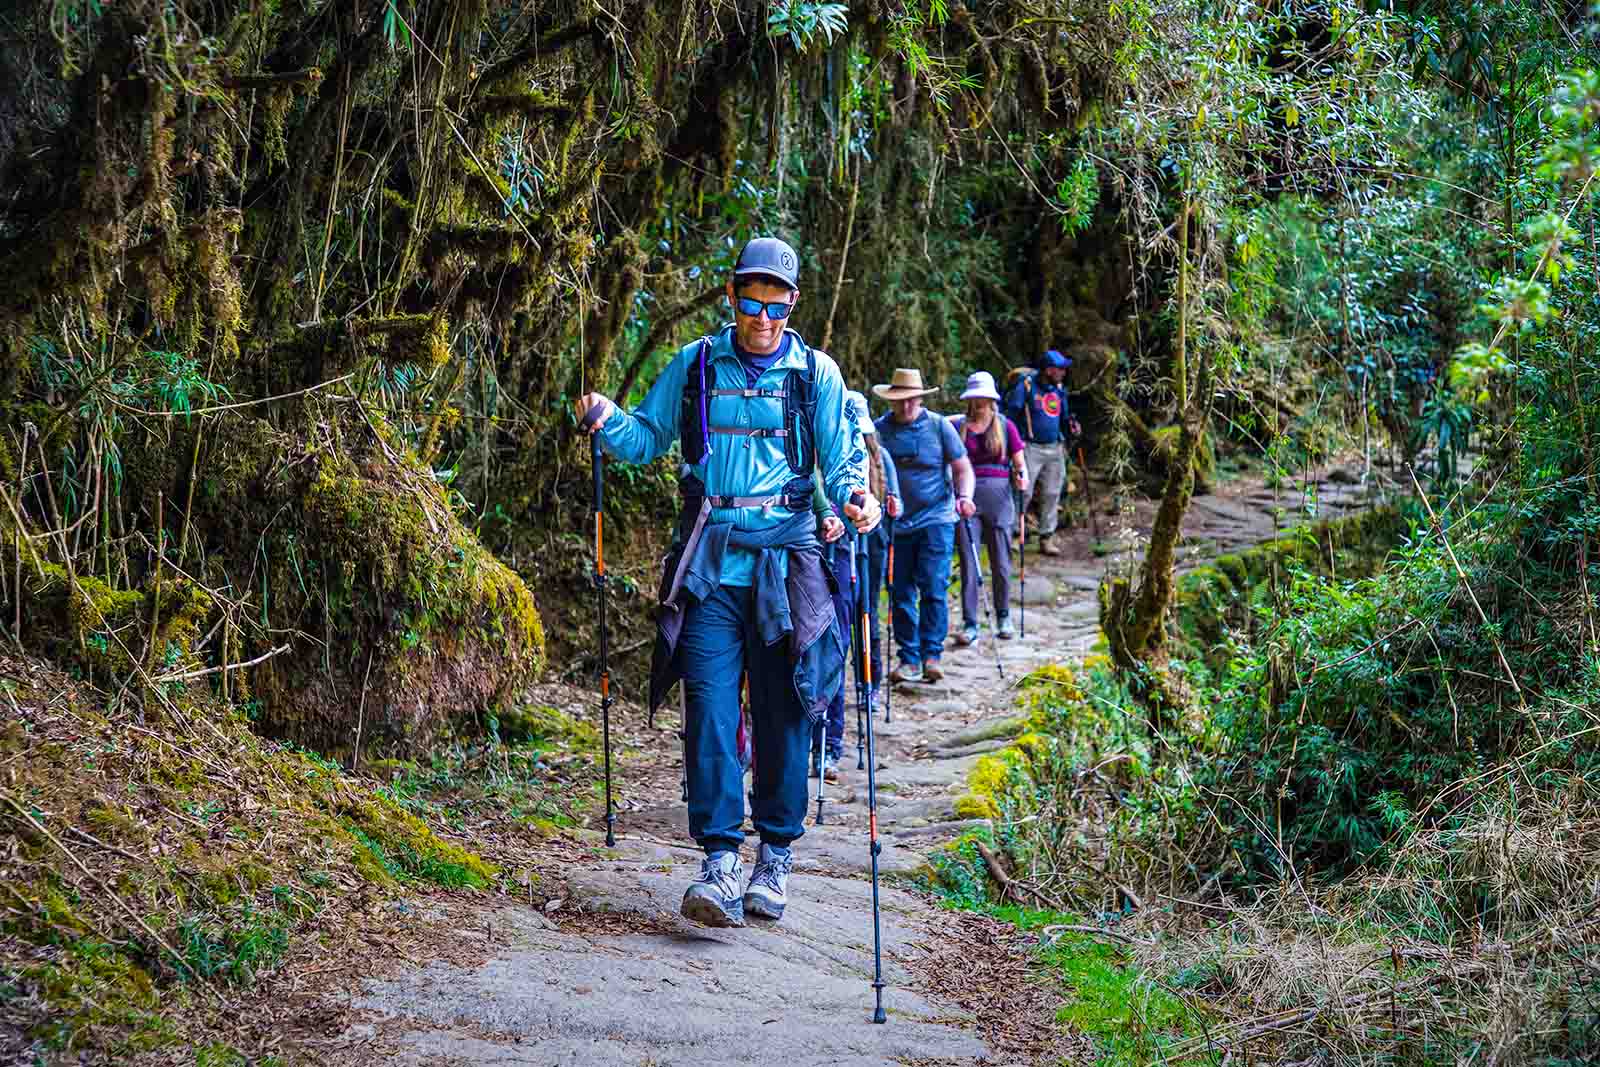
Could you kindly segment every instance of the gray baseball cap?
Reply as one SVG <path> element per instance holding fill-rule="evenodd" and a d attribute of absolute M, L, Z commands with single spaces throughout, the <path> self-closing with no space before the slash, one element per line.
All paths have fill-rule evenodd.
<path fill-rule="evenodd" d="M 735 278 L 756 275 L 769 276 L 785 284 L 792 289 L 798 289 L 799 258 L 794 249 L 781 239 L 770 237 L 761 237 L 750 240 L 742 249 L 735 266 L 734 273 Z"/>

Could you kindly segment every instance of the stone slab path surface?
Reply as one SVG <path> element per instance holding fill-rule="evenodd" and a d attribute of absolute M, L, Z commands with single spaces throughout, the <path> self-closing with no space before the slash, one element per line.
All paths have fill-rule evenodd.
<path fill-rule="evenodd" d="M 944 996 L 950 953 L 940 951 L 949 918 L 907 877 L 925 866 L 927 853 L 968 827 L 954 812 L 972 763 L 1016 732 L 1012 688 L 1027 672 L 1044 663 L 1078 661 L 1098 639 L 1095 589 L 1113 556 L 1097 557 L 1088 529 L 1061 530 L 1064 554 L 1053 559 L 1029 552 L 1025 637 L 997 643 L 986 633 L 975 647 L 947 650 L 941 683 L 896 687 L 890 720 L 876 725 L 883 888 L 883 934 L 889 1025 L 871 1024 L 872 941 L 865 771 L 856 770 L 854 704 L 847 704 L 847 755 L 839 784 L 829 784 L 824 820 L 796 844 L 789 910 L 780 924 L 752 919 L 744 929 L 712 930 L 682 920 L 676 909 L 701 857 L 687 845 L 674 712 L 665 709 L 647 743 L 620 762 L 621 811 L 615 850 L 591 831 L 566 865 L 564 895 L 552 912 L 502 902 L 463 922 L 462 938 L 480 938 L 485 948 L 475 956 L 415 963 L 386 978 L 368 980 L 354 1005 L 359 1019 L 342 1038 L 348 1047 L 383 1051 L 378 1061 L 402 1064 L 650 1065 L 975 1064 L 1019 1061 L 985 1041 L 975 1015 Z M 1276 509 L 1295 514 L 1300 498 L 1243 478 L 1195 500 L 1185 526 L 1189 563 L 1266 540 L 1283 524 Z M 1332 517 L 1362 505 L 1356 487 L 1338 480 L 1319 485 L 1319 518 Z M 1101 515 L 1100 524 L 1147 533 L 1153 506 L 1142 502 L 1126 516 Z M 959 607 L 952 597 L 952 628 L 959 626 Z"/>

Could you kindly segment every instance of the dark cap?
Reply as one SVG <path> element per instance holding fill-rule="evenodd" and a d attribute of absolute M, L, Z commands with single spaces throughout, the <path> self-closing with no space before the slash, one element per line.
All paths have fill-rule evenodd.
<path fill-rule="evenodd" d="M 791 289 L 798 289 L 798 276 L 799 262 L 798 255 L 790 245 L 778 238 L 762 237 L 753 239 L 744 246 L 735 265 L 734 276 L 738 278 L 756 275 L 767 276 L 785 284 Z"/>

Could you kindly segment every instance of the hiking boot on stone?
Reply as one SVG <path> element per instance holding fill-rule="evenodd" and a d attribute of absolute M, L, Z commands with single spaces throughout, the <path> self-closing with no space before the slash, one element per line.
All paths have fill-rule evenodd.
<path fill-rule="evenodd" d="M 829 752 L 823 765 L 823 777 L 826 782 L 839 782 L 839 776 L 838 766 L 842 754 Z"/>
<path fill-rule="evenodd" d="M 910 663 L 902 663 L 892 671 L 890 676 L 892 683 L 905 683 L 920 682 L 924 680 L 924 673 L 920 664 Z"/>
<path fill-rule="evenodd" d="M 939 659 L 929 659 L 923 666 L 922 676 L 924 680 L 931 683 L 941 680 L 944 676 Z"/>
<path fill-rule="evenodd" d="M 997 638 L 1008 640 L 1015 636 L 1015 630 L 1008 615 L 1002 615 L 998 617 Z"/>
<path fill-rule="evenodd" d="M 965 647 L 975 644 L 978 639 L 978 625 L 969 621 L 955 637 L 955 644 L 959 647 Z"/>
<path fill-rule="evenodd" d="M 744 927 L 744 901 L 740 889 L 743 876 L 743 866 L 736 852 L 724 851 L 711 854 L 703 861 L 700 875 L 685 893 L 680 910 L 683 916 L 693 921 L 712 927 Z"/>
<path fill-rule="evenodd" d="M 1041 539 L 1039 550 L 1043 555 L 1055 557 L 1061 555 L 1062 551 L 1056 540 L 1056 535 L 1053 533 Z"/>
<path fill-rule="evenodd" d="M 787 879 L 792 868 L 792 853 L 790 849 L 773 846 L 763 843 L 760 847 L 749 886 L 744 895 L 742 905 L 753 916 L 776 920 L 781 918 L 786 906 L 786 891 Z"/>

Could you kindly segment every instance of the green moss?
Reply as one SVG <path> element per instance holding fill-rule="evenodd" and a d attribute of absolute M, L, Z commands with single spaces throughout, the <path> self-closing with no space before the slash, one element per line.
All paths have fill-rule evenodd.
<path fill-rule="evenodd" d="M 1181 434 L 1181 426 L 1171 425 L 1151 431 L 1153 455 L 1164 465 L 1168 464 L 1176 454 Z M 1210 435 L 1203 435 L 1195 453 L 1192 465 L 1197 483 L 1208 484 L 1216 472 L 1216 458 Z"/>
<path fill-rule="evenodd" d="M 973 792 L 964 795 L 955 800 L 954 811 L 959 819 L 975 819 L 979 818 L 998 819 L 1001 814 L 998 806 L 992 797 Z"/>
<path fill-rule="evenodd" d="M 500 713 L 498 717 L 500 734 L 503 740 L 556 744 L 579 750 L 596 750 L 601 743 L 600 733 L 593 724 L 577 720 L 559 709 L 545 705 L 524 705 Z"/>

